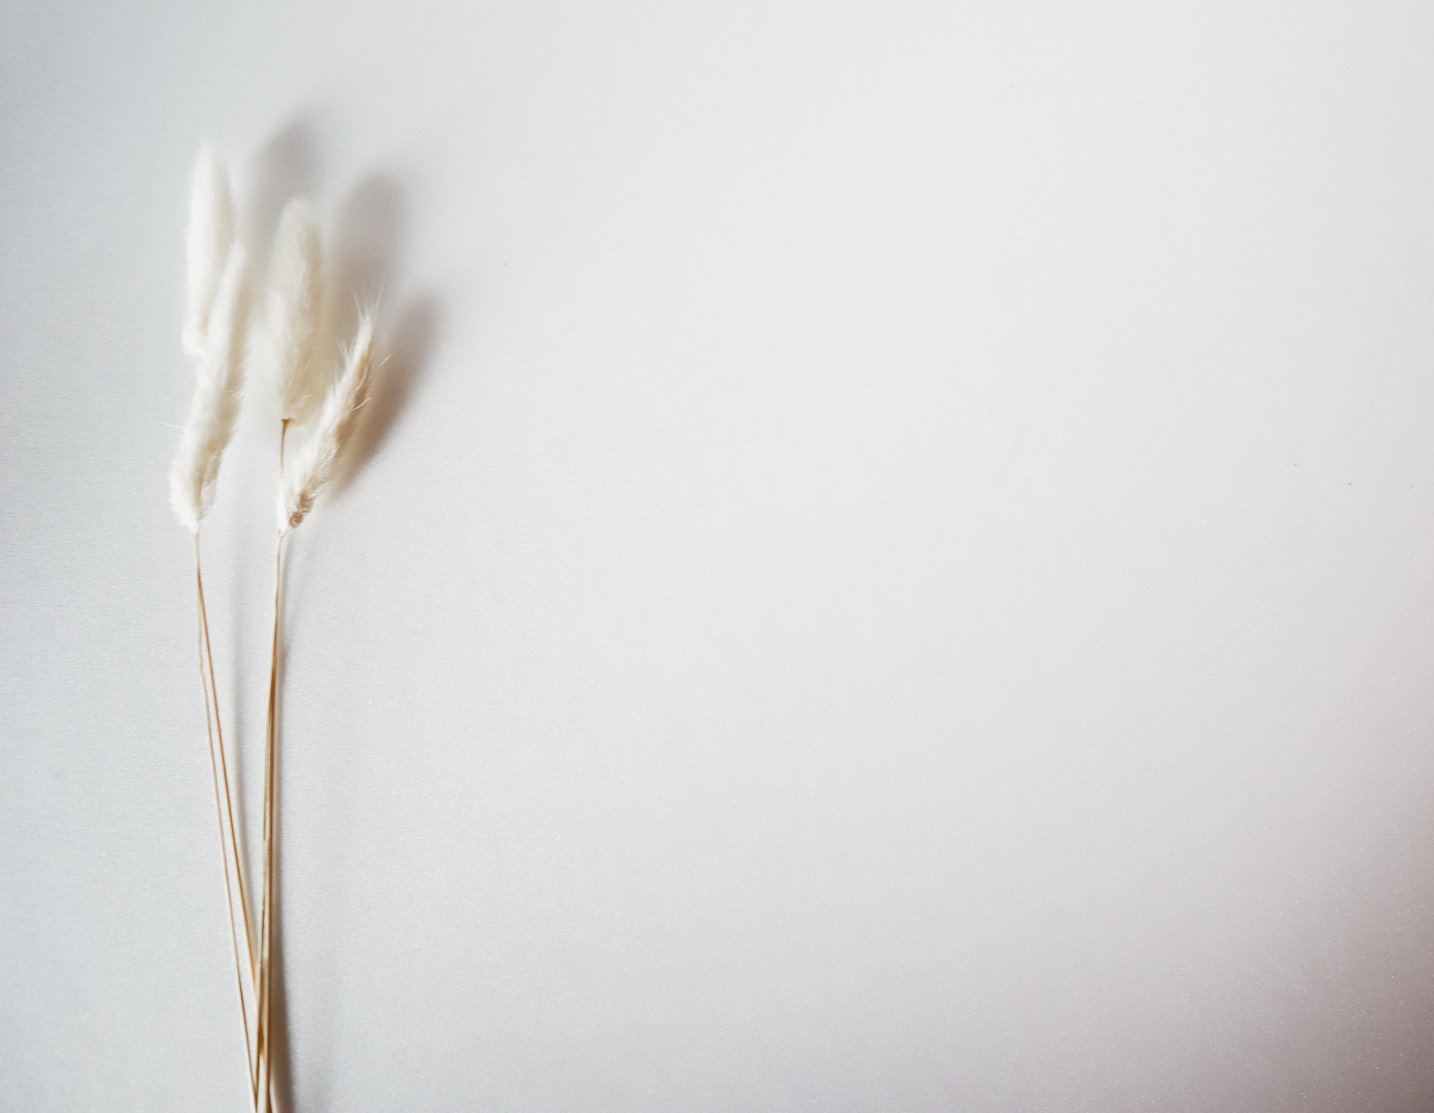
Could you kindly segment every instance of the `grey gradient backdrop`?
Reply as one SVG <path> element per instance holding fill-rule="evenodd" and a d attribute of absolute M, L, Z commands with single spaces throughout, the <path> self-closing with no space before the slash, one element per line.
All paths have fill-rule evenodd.
<path fill-rule="evenodd" d="M 282 933 L 287 1107 L 296 1113 L 490 1110 L 514 1113 L 1417 1112 L 1434 1108 L 1434 171 L 1434 9 L 1422 2 L 602 2 L 100 3 L 0 0 L 0 1109 L 19 1112 L 243 1110 L 244 1086 L 193 644 L 188 542 L 167 507 L 165 475 L 192 381 L 179 347 L 185 180 L 198 141 L 214 139 L 235 166 L 245 237 L 261 254 L 285 196 L 315 198 L 344 282 L 338 313 L 382 288 L 385 364 L 345 481 L 300 530 L 292 547 L 282 775 Z M 258 401 L 226 466 L 206 546 L 226 706 L 254 799 L 262 724 L 273 424 Z"/>

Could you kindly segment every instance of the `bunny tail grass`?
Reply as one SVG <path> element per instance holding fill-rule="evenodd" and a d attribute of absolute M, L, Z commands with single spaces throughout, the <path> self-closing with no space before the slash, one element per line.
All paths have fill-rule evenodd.
<path fill-rule="evenodd" d="M 303 520 L 319 491 L 332 477 L 334 466 L 352 426 L 352 420 L 364 394 L 372 358 L 374 323 L 372 312 L 363 312 L 341 375 L 329 389 L 310 435 L 286 473 L 284 451 L 290 419 L 281 420 L 279 455 L 278 527 L 275 540 L 273 617 L 266 727 L 263 822 L 263 870 L 257 986 L 256 1050 L 258 1113 L 268 1113 L 272 1105 L 273 1031 L 272 1026 L 273 982 L 273 939 L 277 899 L 274 862 L 277 818 L 275 787 L 277 760 L 284 541 L 289 531 Z"/>
<path fill-rule="evenodd" d="M 354 340 L 347 354 L 343 372 L 329 390 L 307 441 L 295 455 L 287 474 L 281 478 L 277 504 L 278 529 L 281 535 L 300 524 L 312 507 L 315 497 L 332 477 L 338 456 L 351 430 L 355 412 L 363 396 L 371 364 L 374 323 L 373 311 L 365 311 L 361 316 Z"/>
<path fill-rule="evenodd" d="M 236 246 L 230 253 L 219 286 L 205 349 L 198 366 L 196 389 L 170 474 L 172 507 L 182 523 L 194 532 L 211 506 L 222 453 L 231 438 L 239 406 L 243 367 L 243 345 L 244 319 L 243 289 L 244 253 Z"/>
<path fill-rule="evenodd" d="M 273 391 L 281 421 L 302 424 L 319 406 L 324 390 L 316 347 L 323 293 L 320 236 L 310 205 L 297 197 L 285 207 L 275 239 L 268 283 L 268 306 L 263 348 L 264 370 Z"/>
<path fill-rule="evenodd" d="M 184 349 L 193 356 L 200 356 L 205 350 L 210 321 L 226 260 L 234 239 L 234 212 L 229 177 L 222 161 L 208 143 L 200 147 L 190 179 L 190 208 L 187 241 L 187 301 L 182 337 Z"/>

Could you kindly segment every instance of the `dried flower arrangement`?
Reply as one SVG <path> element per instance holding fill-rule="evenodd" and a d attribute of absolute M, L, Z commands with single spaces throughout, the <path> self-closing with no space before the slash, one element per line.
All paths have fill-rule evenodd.
<path fill-rule="evenodd" d="M 201 147 L 191 179 L 187 251 L 188 273 L 183 345 L 198 365 L 195 393 L 170 473 L 171 501 L 179 520 L 192 532 L 198 621 L 198 650 L 236 983 L 248 1066 L 251 1107 L 258 1113 L 273 1110 L 272 1041 L 275 810 L 274 802 L 284 539 L 301 523 L 332 476 L 366 391 L 372 356 L 375 317 L 364 310 L 337 375 L 318 349 L 324 284 L 320 233 L 308 202 L 294 198 L 284 210 L 272 249 L 261 341 L 252 348 L 280 416 L 273 614 L 264 754 L 262 840 L 257 937 L 239 839 L 211 645 L 200 555 L 200 524 L 213 503 L 220 460 L 235 430 L 248 354 L 247 259 L 236 239 L 232 191 L 227 169 L 209 146 Z M 286 463 L 285 446 L 291 427 L 305 434 L 304 442 Z"/>

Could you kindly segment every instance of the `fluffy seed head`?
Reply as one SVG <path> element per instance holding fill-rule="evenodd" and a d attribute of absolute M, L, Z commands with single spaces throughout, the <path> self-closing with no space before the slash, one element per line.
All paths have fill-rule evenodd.
<path fill-rule="evenodd" d="M 236 245 L 230 252 L 220 279 L 207 331 L 207 341 L 197 367 L 196 387 L 177 453 L 170 471 L 171 501 L 177 517 L 194 533 L 212 504 L 221 456 L 231 437 L 239 407 L 243 369 L 245 308 L 244 303 L 244 251 Z"/>
<path fill-rule="evenodd" d="M 276 508 L 279 532 L 283 533 L 299 525 L 311 508 L 318 493 L 332 477 L 338 456 L 351 431 L 355 413 L 362 400 L 371 365 L 374 321 L 372 311 L 366 311 L 361 315 L 355 337 L 347 355 L 342 373 L 329 389 L 307 441 L 296 455 L 280 482 Z"/>
<path fill-rule="evenodd" d="M 282 420 L 302 423 L 308 419 L 321 402 L 324 392 L 320 363 L 315 353 L 322 303 L 321 238 L 311 209 L 307 201 L 297 198 L 290 201 L 282 214 L 271 257 L 264 353 L 265 367 Z"/>
<path fill-rule="evenodd" d="M 228 174 L 222 161 L 208 143 L 200 147 L 190 179 L 190 204 L 187 240 L 187 303 L 182 338 L 184 348 L 191 355 L 201 357 L 206 349 L 206 338 L 226 260 L 234 239 L 234 219 L 231 187 Z"/>

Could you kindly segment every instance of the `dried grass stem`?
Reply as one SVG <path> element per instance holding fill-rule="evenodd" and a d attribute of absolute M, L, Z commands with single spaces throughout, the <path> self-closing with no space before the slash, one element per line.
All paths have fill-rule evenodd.
<path fill-rule="evenodd" d="M 253 986 L 254 964 L 253 945 L 242 866 L 233 814 L 232 794 L 229 781 L 201 567 L 199 533 L 193 533 L 193 544 L 198 622 L 198 647 L 201 682 L 204 689 L 208 746 L 224 877 L 226 904 L 238 997 L 249 1075 L 251 1103 L 257 1108 L 257 1074 L 251 1042 L 242 964 L 239 951 L 240 924 L 236 923 L 233 895 L 236 878 L 251 991 Z"/>

